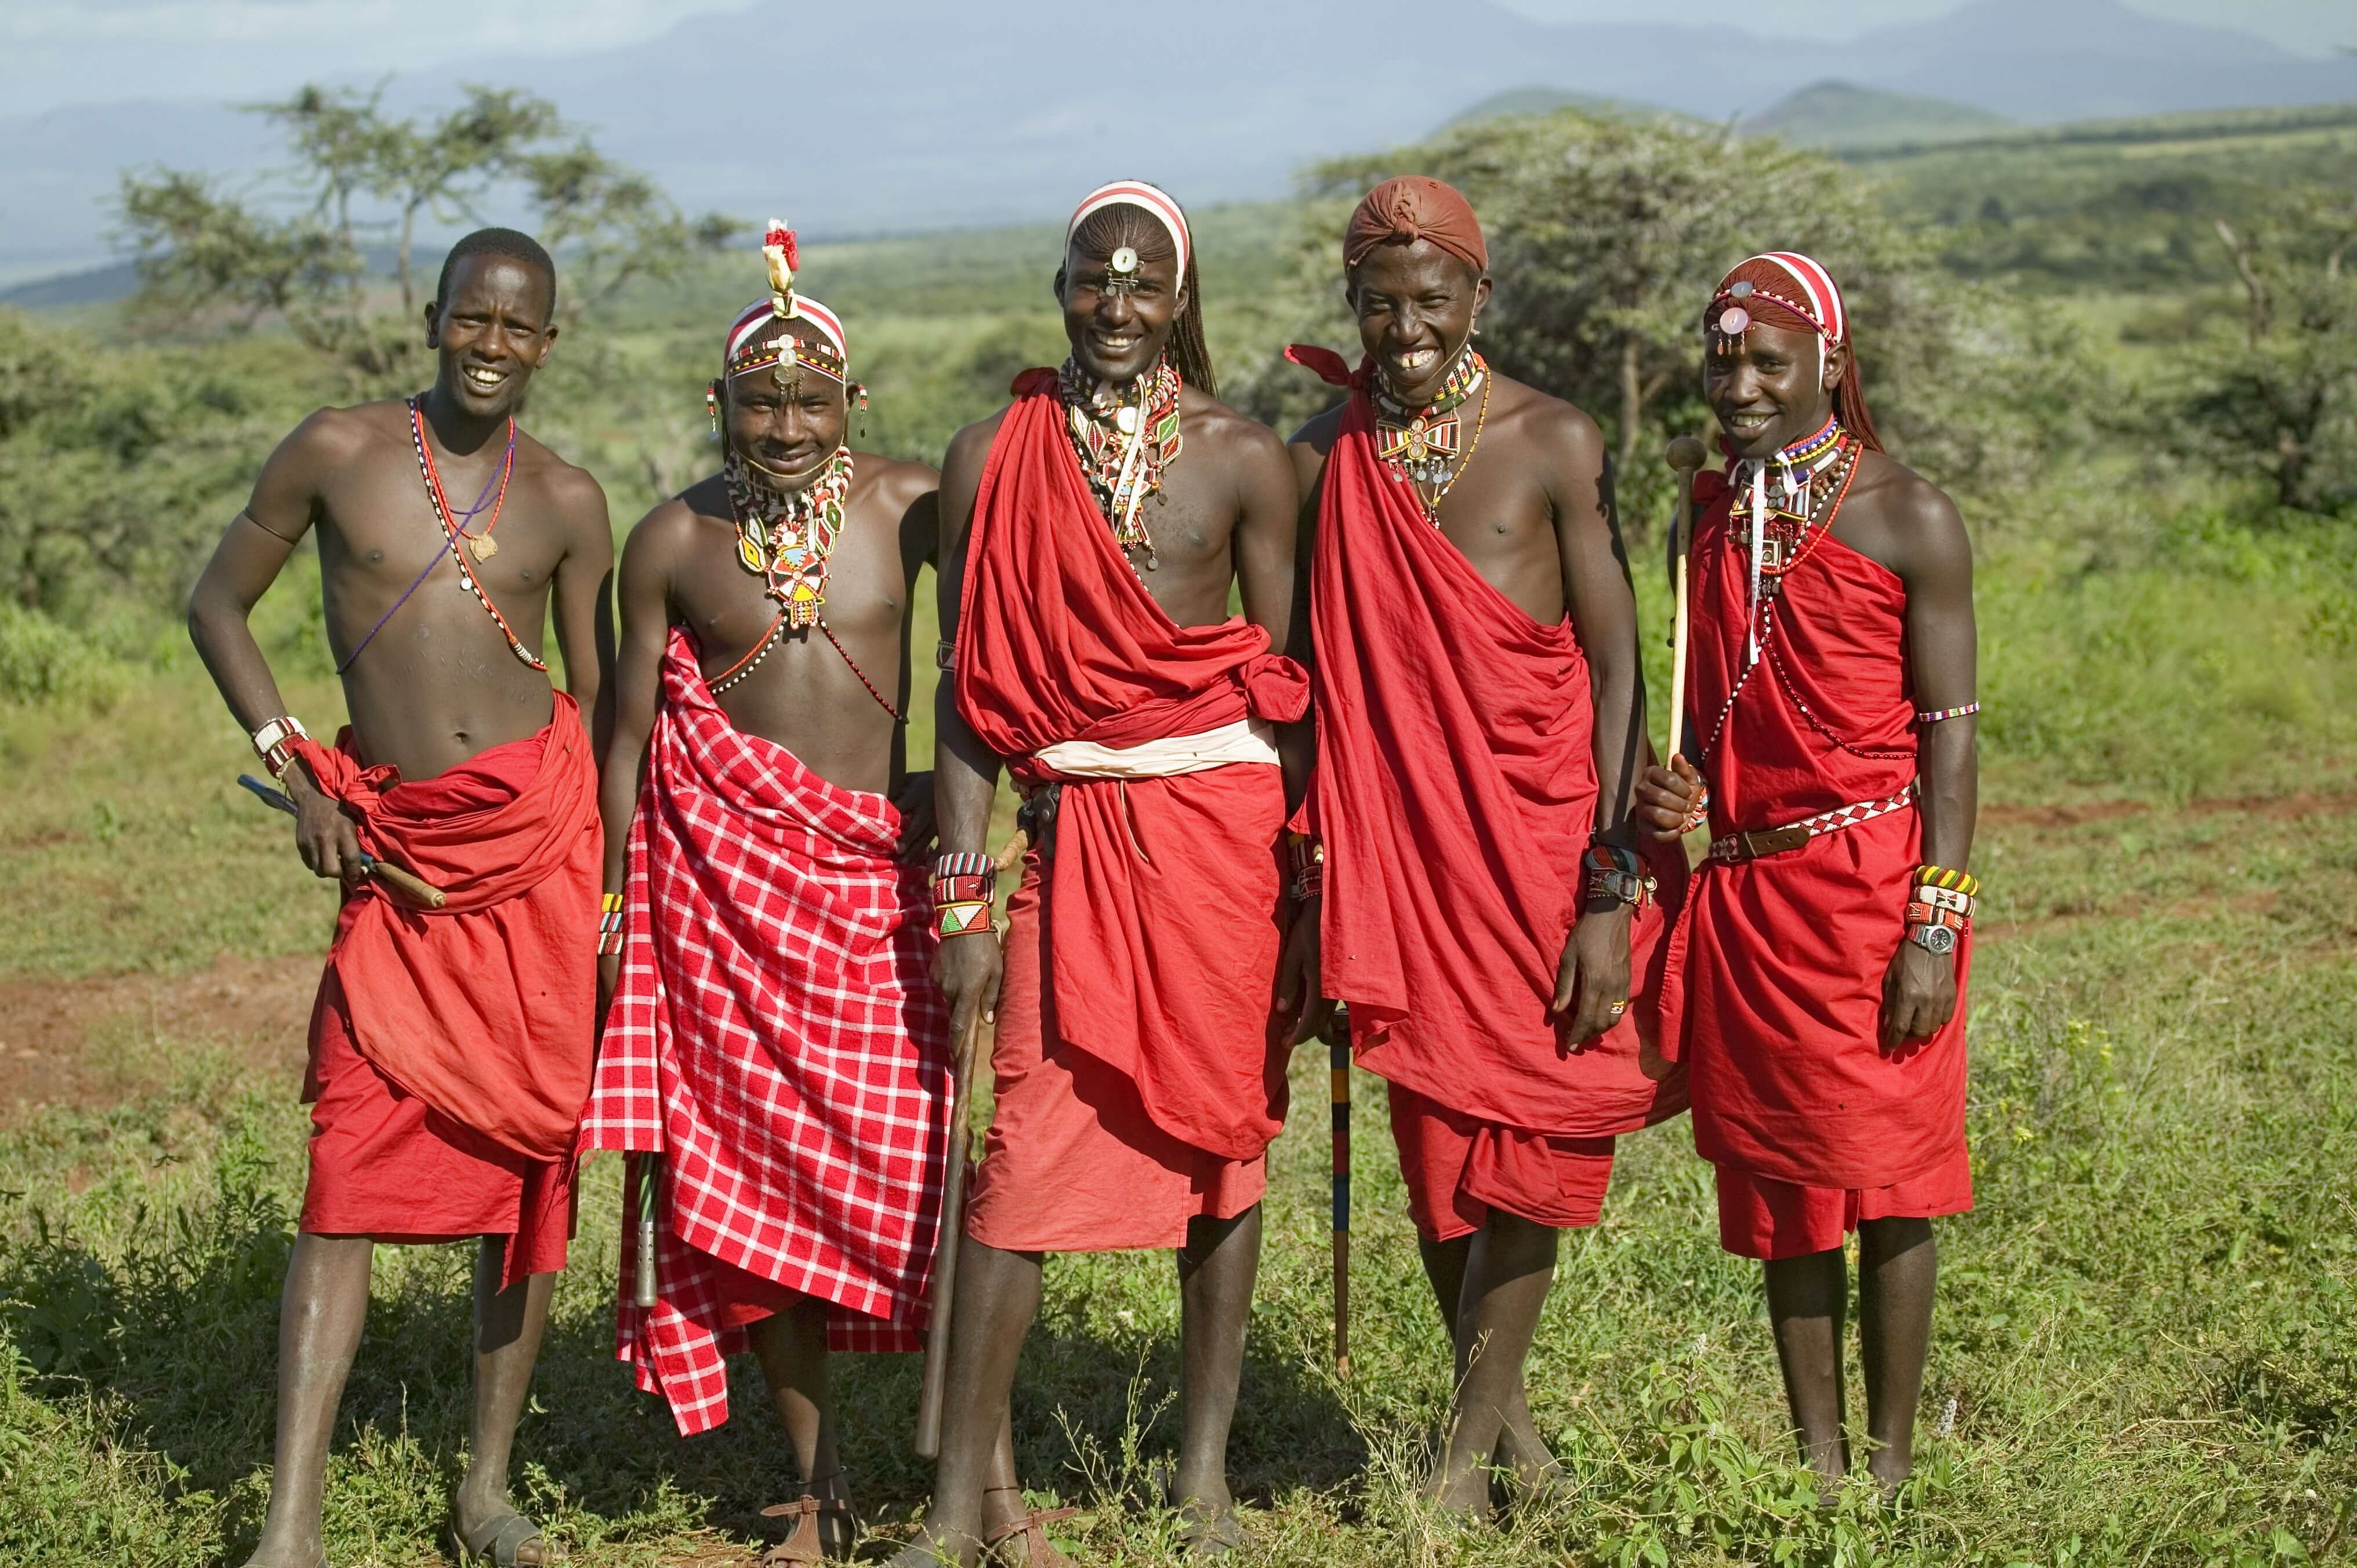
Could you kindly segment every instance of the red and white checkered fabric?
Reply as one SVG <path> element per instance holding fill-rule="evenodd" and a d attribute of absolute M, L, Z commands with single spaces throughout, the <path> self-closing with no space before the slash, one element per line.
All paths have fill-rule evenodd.
<path fill-rule="evenodd" d="M 663 698 L 629 838 L 624 954 L 582 1137 L 583 1147 L 662 1153 L 657 1306 L 634 1305 L 635 1225 L 626 1222 L 617 1348 L 646 1391 L 663 1392 L 684 1435 L 727 1419 L 725 1356 L 743 1348 L 743 1330 L 728 1326 L 718 1261 L 834 1305 L 829 1340 L 837 1349 L 917 1349 L 941 1221 L 951 1075 L 946 1010 L 932 983 L 928 871 L 894 861 L 899 813 L 883 797 L 838 789 L 807 769 L 782 746 L 737 731 L 715 703 L 684 634 L 674 630 L 662 670 Z"/>

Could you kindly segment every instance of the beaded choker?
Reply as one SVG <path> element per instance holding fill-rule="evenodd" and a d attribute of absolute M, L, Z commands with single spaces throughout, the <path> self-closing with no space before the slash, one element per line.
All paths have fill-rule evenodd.
<path fill-rule="evenodd" d="M 1729 540 L 1749 556 L 1749 604 L 1752 611 L 1749 631 L 1749 660 L 1759 659 L 1758 607 L 1763 596 L 1772 596 L 1780 587 L 1781 578 L 1813 552 L 1827 532 L 1856 470 L 1859 446 L 1833 418 L 1820 431 L 1765 459 L 1740 459 L 1734 467 L 1735 499 L 1729 512 Z"/>
<path fill-rule="evenodd" d="M 1428 519 L 1437 524 L 1438 505 L 1471 460 L 1485 423 L 1490 392 L 1487 361 L 1468 344 L 1460 352 L 1437 395 L 1421 408 L 1411 408 L 1394 397 L 1379 375 L 1372 390 L 1375 410 L 1377 455 L 1402 480 L 1416 484 Z M 1464 436 L 1461 414 L 1457 412 L 1478 387 L 1482 396 L 1469 440 Z M 1439 486 L 1428 494 L 1422 487 Z"/>
<path fill-rule="evenodd" d="M 1096 383 L 1069 357 L 1059 371 L 1059 392 L 1067 412 L 1067 429 L 1084 475 L 1123 551 L 1145 550 L 1146 570 L 1159 569 L 1154 544 L 1137 512 L 1144 497 L 1160 490 L 1163 470 L 1178 459 L 1183 446 L 1178 404 L 1183 381 L 1166 358 L 1124 390 Z"/>
<path fill-rule="evenodd" d="M 844 522 L 843 502 L 854 475 L 854 463 L 848 448 L 839 446 L 815 478 L 797 491 L 782 492 L 755 480 L 739 457 L 731 452 L 722 471 L 738 533 L 737 557 L 745 571 L 764 577 L 767 594 L 781 606 L 788 628 L 802 630 L 816 623 L 823 605 L 829 558 Z"/>

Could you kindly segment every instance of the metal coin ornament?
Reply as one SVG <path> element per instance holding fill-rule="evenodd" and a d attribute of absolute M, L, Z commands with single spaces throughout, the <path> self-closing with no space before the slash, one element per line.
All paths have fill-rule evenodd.
<path fill-rule="evenodd" d="M 489 532 L 468 538 L 468 549 L 479 563 L 490 561 L 497 553 L 499 546 L 496 541 Z"/>
<path fill-rule="evenodd" d="M 1118 409 L 1114 416 L 1114 423 L 1124 435 L 1134 435 L 1138 428 L 1139 412 L 1137 406 L 1125 404 Z"/>
<path fill-rule="evenodd" d="M 788 334 L 772 340 L 768 346 L 778 352 L 779 358 L 772 371 L 772 379 L 780 391 L 791 391 L 799 386 L 801 367 L 797 358 L 801 344 L 794 336 Z"/>

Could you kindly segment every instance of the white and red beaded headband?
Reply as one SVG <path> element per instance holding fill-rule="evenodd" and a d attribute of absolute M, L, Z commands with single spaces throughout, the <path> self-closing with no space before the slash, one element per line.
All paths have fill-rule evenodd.
<path fill-rule="evenodd" d="M 1189 231 L 1183 213 L 1175 199 L 1158 188 L 1142 181 L 1124 180 L 1105 184 L 1091 193 L 1075 210 L 1067 227 L 1065 248 L 1068 253 L 1078 228 L 1089 216 L 1106 207 L 1126 204 L 1145 209 L 1163 225 L 1173 240 L 1177 256 L 1177 275 L 1184 280 L 1190 253 Z"/>
<path fill-rule="evenodd" d="M 839 381 L 847 381 L 847 338 L 839 317 L 821 303 L 804 295 L 794 298 L 794 316 L 812 323 L 833 340 L 772 330 L 780 322 L 773 297 L 754 302 L 739 312 L 727 333 L 724 349 L 724 372 L 731 376 L 777 361 L 783 356 L 774 346 L 781 337 L 791 340 L 796 362 Z"/>
<path fill-rule="evenodd" d="M 1846 342 L 1846 314 L 1839 287 L 1827 271 L 1812 258 L 1799 252 L 1764 252 L 1749 258 L 1727 274 L 1727 280 L 1754 262 L 1773 266 L 1793 281 L 1794 288 L 1787 293 L 1755 287 L 1761 295 L 1775 301 L 1808 319 L 1828 347 Z M 1722 280 L 1717 299 L 1732 298 L 1729 281 Z M 1729 332 L 1722 326 L 1725 336 L 1740 337 L 1740 328 Z M 1749 312 L 1742 312 L 1748 324 Z"/>

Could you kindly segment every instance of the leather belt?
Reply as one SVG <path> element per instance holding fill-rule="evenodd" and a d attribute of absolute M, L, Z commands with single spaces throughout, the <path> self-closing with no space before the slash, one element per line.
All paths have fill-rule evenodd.
<path fill-rule="evenodd" d="M 1735 833 L 1714 840 L 1709 846 L 1708 859 L 1722 863 L 1746 862 L 1798 849 L 1814 837 L 1867 822 L 1911 805 L 1916 796 L 1916 785 L 1912 780 L 1901 793 L 1884 800 L 1854 803 L 1816 814 L 1777 828 Z"/>

